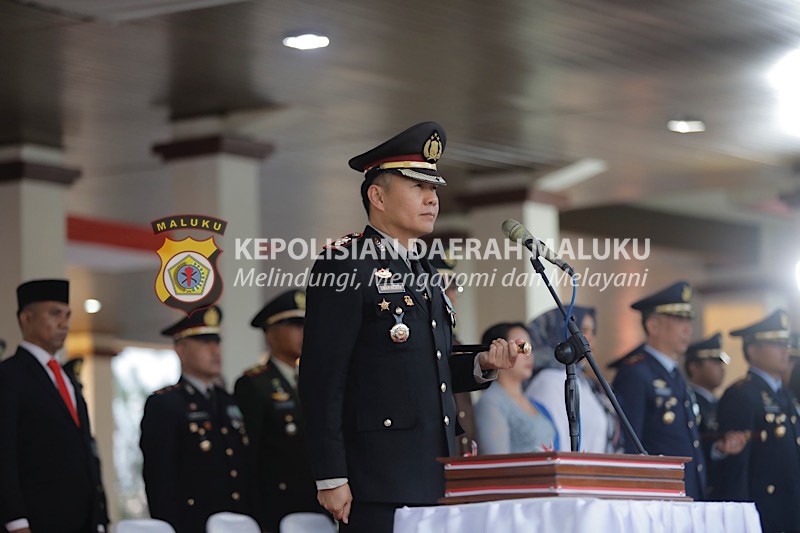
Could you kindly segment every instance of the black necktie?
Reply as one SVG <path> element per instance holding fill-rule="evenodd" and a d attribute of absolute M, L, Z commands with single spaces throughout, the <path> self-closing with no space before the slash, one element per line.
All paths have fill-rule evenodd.
<path fill-rule="evenodd" d="M 216 418 L 218 414 L 217 409 L 216 397 L 213 384 L 212 386 L 211 384 L 207 390 L 207 395 L 212 413 L 213 417 Z"/>
<path fill-rule="evenodd" d="M 430 299 L 427 284 L 428 275 L 424 270 L 419 259 L 410 259 L 410 265 L 415 277 L 414 281 L 415 289 L 423 298 L 426 302 L 429 310 L 430 310 Z"/>
<path fill-rule="evenodd" d="M 791 411 L 791 405 L 792 403 L 790 397 L 786 393 L 785 389 L 781 386 L 777 391 L 776 394 L 784 411 Z"/>

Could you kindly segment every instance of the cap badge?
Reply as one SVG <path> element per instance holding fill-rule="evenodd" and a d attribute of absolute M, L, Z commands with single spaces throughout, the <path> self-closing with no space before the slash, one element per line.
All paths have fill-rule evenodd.
<path fill-rule="evenodd" d="M 302 310 L 306 310 L 306 293 L 299 291 L 294 294 L 294 301 L 298 309 Z"/>
<path fill-rule="evenodd" d="M 435 162 L 439 160 L 443 151 L 442 143 L 438 132 L 434 132 L 426 142 L 423 148 L 423 155 L 428 162 Z"/>
<path fill-rule="evenodd" d="M 210 307 L 204 314 L 203 319 L 205 325 L 213 327 L 219 325 L 220 317 L 219 312 L 214 307 Z"/>
<path fill-rule="evenodd" d="M 784 313 L 780 313 L 779 317 L 780 323 L 783 329 L 788 329 L 789 327 L 789 321 L 788 316 Z"/>
<path fill-rule="evenodd" d="M 684 302 L 688 302 L 691 300 L 692 296 L 692 288 L 688 285 L 683 288 L 681 297 Z"/>

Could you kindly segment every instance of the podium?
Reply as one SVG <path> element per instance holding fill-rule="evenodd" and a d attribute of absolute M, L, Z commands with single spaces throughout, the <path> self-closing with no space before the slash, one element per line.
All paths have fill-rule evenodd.
<path fill-rule="evenodd" d="M 438 501 L 442 504 L 456 504 L 525 498 L 558 497 L 586 497 L 607 499 L 692 501 L 686 495 L 684 483 L 684 467 L 692 459 L 684 457 L 631 455 L 623 454 L 600 454 L 552 451 L 536 453 L 437 458 L 444 465 L 445 483 L 445 496 Z"/>

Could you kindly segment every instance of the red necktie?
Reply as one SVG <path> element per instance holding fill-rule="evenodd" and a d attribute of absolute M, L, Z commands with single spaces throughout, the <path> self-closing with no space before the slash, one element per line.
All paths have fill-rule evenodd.
<path fill-rule="evenodd" d="M 50 359 L 47 364 L 55 376 L 57 386 L 60 394 L 65 403 L 77 426 L 80 427 L 79 419 L 65 382 L 62 376 L 60 367 L 58 363 L 55 359 Z"/>

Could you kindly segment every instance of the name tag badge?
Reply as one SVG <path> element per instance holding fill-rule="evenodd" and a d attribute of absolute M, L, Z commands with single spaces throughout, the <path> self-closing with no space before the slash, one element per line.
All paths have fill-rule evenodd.
<path fill-rule="evenodd" d="M 380 294 L 385 294 L 400 293 L 405 292 L 405 288 L 403 284 L 399 283 L 386 283 L 388 284 L 381 283 L 377 283 L 377 289 Z"/>

